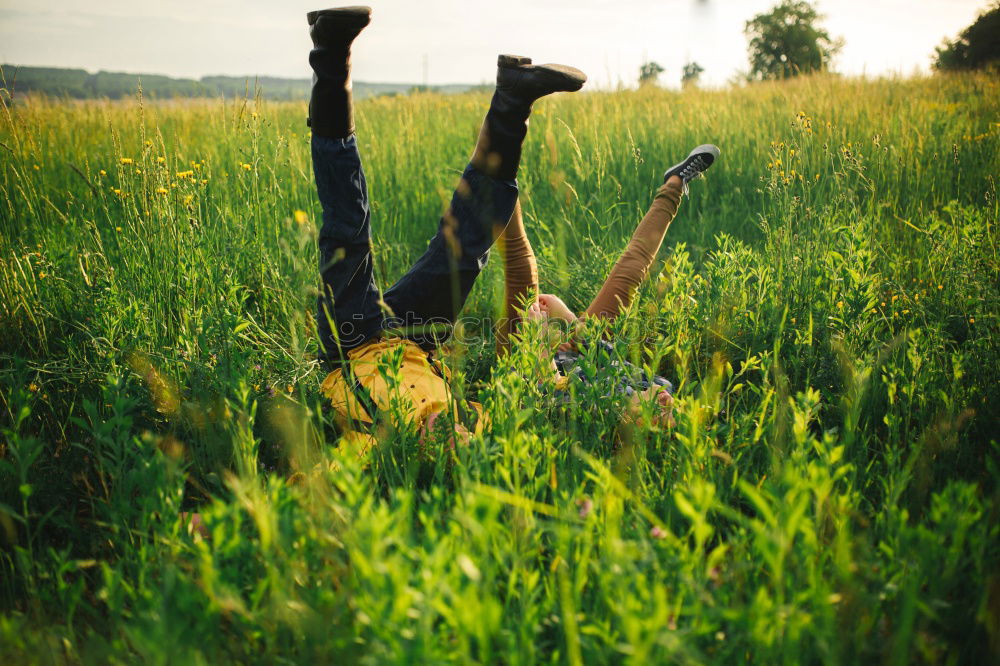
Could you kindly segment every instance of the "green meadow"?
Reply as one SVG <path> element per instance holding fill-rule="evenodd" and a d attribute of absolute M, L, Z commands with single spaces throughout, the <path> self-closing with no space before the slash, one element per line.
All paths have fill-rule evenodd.
<path fill-rule="evenodd" d="M 456 338 L 441 350 L 458 392 L 483 403 L 492 421 L 486 432 L 457 449 L 385 427 L 367 456 L 338 447 L 338 432 L 320 395 L 313 312 L 318 285 L 316 243 L 320 212 L 312 178 L 305 104 L 248 99 L 76 102 L 30 97 L 0 106 L 0 662 L 51 664 L 389 663 L 980 664 L 1000 659 L 1000 269 L 997 180 L 1000 175 L 1000 78 L 971 75 L 869 80 L 823 76 L 723 90 L 585 92 L 541 100 L 534 109 L 519 180 L 526 224 L 539 259 L 543 288 L 580 310 L 590 301 L 652 198 L 664 170 L 701 142 L 718 143 L 723 155 L 684 201 L 647 284 L 626 316 L 605 332 L 620 355 L 670 378 L 676 386 L 674 429 L 623 424 L 616 401 L 577 386 L 569 406 L 536 383 L 540 340 L 530 326 L 514 355 L 497 361 L 491 325 L 502 306 L 502 266 L 495 256 L 475 288 Z M 419 94 L 363 100 L 357 108 L 358 137 L 371 191 L 376 269 L 383 288 L 401 275 L 429 241 L 472 148 L 489 96 Z M 190 528 L 184 512 L 201 512 L 208 538 Z"/>

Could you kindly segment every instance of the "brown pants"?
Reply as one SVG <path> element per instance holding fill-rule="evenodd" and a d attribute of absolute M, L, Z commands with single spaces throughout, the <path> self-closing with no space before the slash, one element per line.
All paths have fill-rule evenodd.
<path fill-rule="evenodd" d="M 616 263 L 597 295 L 582 315 L 614 319 L 629 305 L 640 284 L 644 281 L 661 245 L 667 230 L 677 211 L 681 197 L 681 187 L 665 184 L 659 188 L 649 209 L 637 227 L 627 247 Z M 501 321 L 497 334 L 499 351 L 509 351 L 511 337 L 520 319 L 518 314 L 527 299 L 532 298 L 538 293 L 538 273 L 536 259 L 525 232 L 521 208 L 519 202 L 498 242 L 504 261 L 505 277 L 505 318 Z"/>

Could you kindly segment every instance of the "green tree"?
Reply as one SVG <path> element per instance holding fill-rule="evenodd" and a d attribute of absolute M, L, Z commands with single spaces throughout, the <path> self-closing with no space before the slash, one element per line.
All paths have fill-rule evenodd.
<path fill-rule="evenodd" d="M 942 71 L 977 69 L 1000 61 L 1000 2 L 996 2 L 992 7 L 985 11 L 953 41 L 945 40 L 942 46 L 937 47 L 934 68 Z"/>
<path fill-rule="evenodd" d="M 746 23 L 744 31 L 749 41 L 750 75 L 752 79 L 779 79 L 827 69 L 832 58 L 842 47 L 842 41 L 832 39 L 827 31 L 816 25 L 822 17 L 810 3 L 804 0 L 783 0 L 768 12 L 758 14 Z"/>
<path fill-rule="evenodd" d="M 706 70 L 695 61 L 692 61 L 685 64 L 682 70 L 682 87 L 696 87 L 699 81 L 701 74 Z"/>
<path fill-rule="evenodd" d="M 639 82 L 641 86 L 651 84 L 655 84 L 660 74 L 665 71 L 663 67 L 654 61 L 644 63 L 640 67 Z"/>

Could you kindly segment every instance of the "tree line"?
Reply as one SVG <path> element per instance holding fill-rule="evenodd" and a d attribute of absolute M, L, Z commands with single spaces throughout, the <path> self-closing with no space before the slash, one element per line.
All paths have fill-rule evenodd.
<path fill-rule="evenodd" d="M 833 37 L 819 25 L 823 17 L 812 3 L 805 0 L 782 0 L 770 10 L 756 15 L 745 23 L 744 32 L 748 41 L 749 71 L 738 73 L 737 80 L 744 81 L 783 79 L 809 73 L 829 70 L 833 59 L 844 45 L 843 39 Z M 956 39 L 944 41 L 936 50 L 933 66 L 937 71 L 958 71 L 1000 66 L 1000 0 L 995 0 Z M 655 61 L 641 64 L 639 77 L 640 85 L 655 83 L 664 68 Z M 703 69 L 697 62 L 688 61 L 682 70 L 682 85 L 686 87 L 697 84 Z"/>

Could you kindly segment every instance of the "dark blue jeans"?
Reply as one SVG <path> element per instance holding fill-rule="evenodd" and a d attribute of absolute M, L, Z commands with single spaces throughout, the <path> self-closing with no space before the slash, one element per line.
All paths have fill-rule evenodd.
<path fill-rule="evenodd" d="M 312 157 L 317 190 L 324 214 L 319 244 L 322 291 L 318 299 L 317 318 L 321 357 L 329 361 L 340 359 L 350 350 L 391 328 L 429 348 L 443 341 L 459 314 L 478 275 L 486 264 L 496 231 L 507 225 L 517 199 L 516 182 L 495 180 L 468 164 L 436 233 L 422 256 L 387 292 L 381 294 L 373 274 L 370 215 L 367 187 L 355 136 L 336 139 L 312 135 Z"/>

